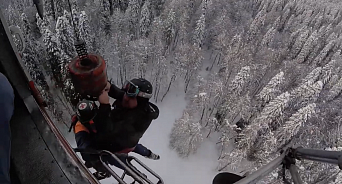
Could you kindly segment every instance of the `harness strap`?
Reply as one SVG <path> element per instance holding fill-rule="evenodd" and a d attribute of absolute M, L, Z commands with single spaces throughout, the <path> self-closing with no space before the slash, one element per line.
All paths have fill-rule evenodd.
<path fill-rule="evenodd" d="M 71 129 L 74 128 L 74 132 L 76 133 L 80 131 L 85 131 L 89 133 L 90 133 L 89 131 L 90 129 L 92 133 L 97 133 L 96 127 L 94 122 L 95 121 L 91 120 L 90 121 L 86 123 L 82 123 L 79 121 L 78 121 L 77 117 L 72 117 L 72 122 L 70 127 L 69 128 L 69 132 L 71 132 Z"/>

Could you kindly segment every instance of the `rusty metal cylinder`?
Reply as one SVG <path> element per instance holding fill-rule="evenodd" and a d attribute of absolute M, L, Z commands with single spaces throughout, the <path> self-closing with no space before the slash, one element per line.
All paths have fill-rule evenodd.
<path fill-rule="evenodd" d="M 68 65 L 69 71 L 76 91 L 82 96 L 86 96 L 94 98 L 98 97 L 106 86 L 107 85 L 107 81 L 106 64 L 104 60 L 101 56 L 94 54 L 89 54 L 87 58 L 81 60 L 79 57 L 74 58 Z"/>

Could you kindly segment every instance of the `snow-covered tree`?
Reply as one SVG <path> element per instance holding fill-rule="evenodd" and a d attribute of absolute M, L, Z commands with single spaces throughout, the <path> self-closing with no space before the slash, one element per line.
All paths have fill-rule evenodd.
<path fill-rule="evenodd" d="M 59 45 L 60 45 L 57 38 L 56 37 L 49 29 L 45 29 L 43 33 L 44 36 L 43 41 L 46 47 L 46 50 L 49 56 L 49 66 L 50 64 L 52 74 L 55 75 L 55 78 L 59 79 L 60 82 L 61 80 L 59 75 L 58 75 L 60 71 L 59 70 L 61 51 Z"/>
<path fill-rule="evenodd" d="M 318 98 L 323 88 L 323 83 L 322 81 L 318 81 L 314 83 L 313 81 L 307 81 L 292 91 L 291 92 L 291 96 L 294 98 L 291 100 L 294 100 L 296 104 L 296 105 L 301 104 L 308 102 L 315 102 Z"/>
<path fill-rule="evenodd" d="M 201 131 L 201 126 L 199 122 L 194 122 L 192 119 L 194 118 L 186 112 L 184 112 L 182 117 L 176 121 L 172 130 L 170 139 L 170 144 L 171 148 L 176 150 L 182 158 L 183 157 L 188 157 L 190 154 L 195 153 L 198 148 L 200 143 L 203 141 L 203 137 Z"/>
<path fill-rule="evenodd" d="M 190 104 L 192 109 L 196 112 L 200 114 L 200 122 L 202 122 L 203 118 L 206 119 L 206 117 L 204 117 L 205 111 L 207 110 L 210 96 L 209 92 L 209 89 L 206 88 L 208 87 L 205 80 L 200 76 L 197 77 L 198 82 L 193 87 L 190 93 L 195 93 L 191 99 L 191 100 Z"/>
<path fill-rule="evenodd" d="M 292 45 L 291 53 L 291 57 L 294 58 L 298 55 L 302 48 L 304 44 L 305 44 L 310 32 L 309 30 L 305 29 L 304 30 L 299 36 L 296 40 L 293 46 Z"/>
<path fill-rule="evenodd" d="M 294 114 L 280 127 L 274 132 L 274 136 L 269 136 L 270 139 L 266 139 L 261 146 L 260 149 L 263 150 L 261 154 L 260 152 L 259 158 L 265 158 L 270 154 L 276 152 L 282 148 L 289 143 L 292 139 L 292 138 L 296 136 L 300 129 L 304 127 L 305 123 L 310 119 L 315 112 L 316 104 L 312 103 L 300 109 Z"/>
<path fill-rule="evenodd" d="M 241 93 L 243 89 L 243 86 L 247 83 L 249 78 L 250 78 L 250 70 L 251 70 L 249 66 L 244 66 L 246 67 L 242 67 L 241 69 L 235 77 L 229 86 L 229 90 L 236 95 L 242 94 Z"/>
<path fill-rule="evenodd" d="M 49 0 L 45 0 L 43 1 L 44 9 L 44 19 L 48 19 L 49 22 L 54 22 L 55 17 L 56 15 L 55 16 L 54 6 L 53 2 Z"/>
<path fill-rule="evenodd" d="M 52 70 L 47 72 L 51 74 L 50 75 L 54 80 L 56 86 L 61 88 L 65 95 L 70 101 L 77 97 L 77 95 L 74 91 L 73 89 L 73 85 L 70 83 L 70 79 L 66 77 L 68 77 L 67 64 L 70 60 L 60 47 L 60 43 L 58 39 L 49 29 L 45 29 L 43 33 L 44 36 L 43 41 L 46 47 L 46 51 L 48 55 L 47 62 L 48 60 L 48 64 L 47 66 Z"/>
<path fill-rule="evenodd" d="M 26 37 L 29 37 L 31 33 L 32 35 L 32 29 L 30 23 L 26 14 L 24 13 L 21 14 L 22 27 L 23 35 L 26 41 L 28 42 L 32 41 L 28 38 Z"/>
<path fill-rule="evenodd" d="M 326 57 L 329 51 L 333 48 L 335 44 L 335 40 L 333 40 L 331 41 L 327 44 L 316 58 L 315 57 L 314 64 L 321 64 L 322 62 Z"/>
<path fill-rule="evenodd" d="M 322 71 L 322 67 L 318 67 L 316 68 L 307 75 L 302 81 L 304 83 L 309 81 L 314 82 L 316 82 L 321 74 Z"/>
<path fill-rule="evenodd" d="M 264 36 L 262 40 L 261 44 L 265 46 L 269 46 L 270 42 L 271 44 L 277 31 L 277 29 L 273 27 L 271 27 Z"/>
<path fill-rule="evenodd" d="M 256 151 L 258 145 L 263 141 L 262 137 L 267 136 L 266 133 L 280 125 L 284 111 L 288 107 L 290 100 L 290 93 L 286 92 L 280 95 L 276 98 L 268 103 L 261 112 L 259 116 L 239 134 L 242 139 L 238 143 L 239 149 L 243 149 L 246 154 L 248 150 L 252 155 Z"/>
<path fill-rule="evenodd" d="M 58 17 L 55 30 L 56 30 L 56 36 L 60 45 L 62 51 L 67 54 L 68 57 L 71 58 L 75 57 L 76 54 L 74 46 L 74 39 L 73 30 L 67 17 L 67 16 L 65 15 L 69 13 L 66 11 L 64 11 L 64 15 L 60 17 Z"/>
<path fill-rule="evenodd" d="M 300 52 L 297 56 L 295 60 L 299 63 L 303 63 L 307 58 L 309 54 L 312 50 L 315 45 L 317 44 L 318 36 L 317 30 L 315 30 L 309 37 L 304 44 L 303 47 Z"/>
<path fill-rule="evenodd" d="M 164 25 L 164 38 L 167 46 L 170 46 L 175 36 L 175 25 L 176 21 L 175 12 L 172 8 L 170 11 L 169 9 L 169 13 L 166 20 L 165 21 L 163 25 Z"/>
<path fill-rule="evenodd" d="M 339 81 L 338 79 L 338 81 L 330 90 L 328 95 L 328 99 L 332 100 L 341 94 L 342 90 L 342 79 L 341 77 Z"/>
<path fill-rule="evenodd" d="M 322 68 L 322 73 L 321 71 L 320 79 L 323 83 L 323 85 L 327 84 L 330 80 L 333 74 L 334 74 L 337 67 L 337 61 L 333 60 L 331 61 Z"/>
<path fill-rule="evenodd" d="M 136 28 L 138 28 L 140 9 L 140 4 L 138 0 L 129 0 L 128 7 L 126 11 L 128 29 L 128 33 L 129 33 L 131 37 L 136 38 L 138 29 Z"/>
<path fill-rule="evenodd" d="M 219 141 L 221 148 L 219 160 L 218 171 L 222 171 L 222 170 L 226 169 L 227 166 L 231 164 L 231 159 L 237 159 L 237 157 L 228 158 L 234 155 L 231 153 L 230 152 L 229 146 L 231 145 L 231 137 L 229 137 L 229 133 L 227 132 L 222 132 L 222 134 L 219 139 Z M 235 154 L 234 156 L 236 156 Z"/>
<path fill-rule="evenodd" d="M 149 9 L 151 5 L 149 0 L 146 0 L 144 4 L 141 11 L 141 17 L 139 23 L 140 36 L 147 37 L 150 31 L 151 21 L 151 10 Z"/>
<path fill-rule="evenodd" d="M 193 38 L 194 39 L 194 43 L 198 45 L 200 47 L 201 47 L 203 42 L 205 31 L 205 13 L 202 13 L 199 19 L 199 20 L 196 21 L 196 26 Z"/>
<path fill-rule="evenodd" d="M 95 36 L 90 25 L 90 20 L 89 22 L 88 16 L 85 11 L 81 11 L 80 14 L 79 19 L 79 23 L 80 29 L 79 27 L 80 33 L 80 35 L 83 40 L 87 43 L 87 47 L 89 52 L 93 52 L 95 51 L 94 46 L 95 48 Z"/>
<path fill-rule="evenodd" d="M 267 14 L 265 9 L 262 9 L 262 10 L 258 12 L 258 13 L 255 17 L 253 21 L 250 25 L 249 34 L 250 34 L 249 36 L 249 40 L 250 40 L 255 37 L 254 36 L 258 34 L 262 26 L 264 26 L 265 21 L 266 17 Z"/>
<path fill-rule="evenodd" d="M 234 78 L 231 83 L 227 86 L 227 81 L 229 78 L 228 74 L 224 80 L 223 78 L 223 83 L 221 83 L 222 87 L 224 87 L 222 91 L 224 93 L 221 95 L 216 97 L 219 97 L 216 99 L 218 104 L 216 115 L 219 122 L 220 123 L 222 123 L 228 114 L 235 114 L 235 109 L 233 108 L 241 109 L 237 107 L 240 105 L 238 104 L 246 104 L 242 102 L 244 101 L 244 100 L 240 100 L 239 97 L 244 89 L 244 87 L 248 82 L 251 76 L 250 74 L 250 70 L 251 70 L 249 66 L 246 66 L 241 68 Z M 250 99 L 248 98 L 244 99 L 248 101 Z"/>
<path fill-rule="evenodd" d="M 66 3 L 68 3 L 64 1 L 66 0 L 56 0 L 52 1 L 54 9 L 54 11 L 56 18 L 63 16 L 64 12 L 67 7 L 69 8 Z"/>
<path fill-rule="evenodd" d="M 151 55 L 150 56 L 151 51 L 150 48 L 151 48 L 149 43 L 147 39 L 145 39 L 141 38 L 143 39 L 138 39 L 131 42 L 131 47 L 132 49 L 129 56 L 130 60 L 131 68 L 130 76 L 127 78 L 135 77 L 133 76 L 145 77 L 145 76 L 147 72 L 147 68 L 148 60 Z"/>
<path fill-rule="evenodd" d="M 47 29 L 48 29 L 50 25 L 50 21 L 49 23 L 48 19 L 41 19 L 38 14 L 37 12 L 36 17 L 36 21 L 37 19 L 36 23 L 39 30 L 41 34 L 43 34 L 46 28 Z"/>
<path fill-rule="evenodd" d="M 98 23 L 99 29 L 100 27 L 103 33 L 104 31 L 104 35 L 109 35 L 111 32 L 111 28 L 110 13 L 110 5 L 109 1 L 105 0 L 101 0 L 99 1 L 95 1 L 98 3 L 97 7 L 98 11 L 96 17 L 99 17 L 96 19 L 99 19 Z M 95 32 L 96 36 L 102 33 L 100 32 Z"/>
<path fill-rule="evenodd" d="M 279 90 L 279 86 L 284 80 L 284 72 L 280 72 L 269 81 L 269 82 L 261 91 L 257 96 L 263 103 L 267 103 L 272 100 L 277 96 L 280 91 Z"/>

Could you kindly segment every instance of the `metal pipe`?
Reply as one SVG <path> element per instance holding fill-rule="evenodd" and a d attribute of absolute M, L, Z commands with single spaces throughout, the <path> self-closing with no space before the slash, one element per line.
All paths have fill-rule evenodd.
<path fill-rule="evenodd" d="M 255 183 L 265 176 L 273 171 L 279 166 L 282 164 L 284 158 L 287 153 L 288 152 L 285 152 L 282 154 L 277 158 L 272 161 L 266 165 L 265 165 L 250 175 L 235 183 L 236 184 L 251 184 Z"/>
<path fill-rule="evenodd" d="M 107 164 L 103 162 L 102 157 L 103 156 L 100 156 L 100 160 L 103 165 L 107 170 L 119 183 L 120 184 L 128 184 L 124 181 L 122 181 L 124 180 L 120 178 Z"/>
<path fill-rule="evenodd" d="M 330 151 L 322 150 L 312 149 L 300 148 L 296 148 L 294 151 L 296 158 L 302 158 L 304 156 L 316 157 L 319 158 L 334 159 L 338 160 L 339 157 L 342 156 L 342 151 Z"/>
<path fill-rule="evenodd" d="M 149 172 L 159 180 L 158 184 L 164 184 L 164 183 L 161 177 L 155 172 L 142 162 L 138 159 L 134 157 L 130 156 L 129 156 L 127 160 L 129 161 L 128 163 L 133 166 L 131 163 L 131 160 L 134 160 L 139 164 L 145 169 Z"/>
<path fill-rule="evenodd" d="M 145 176 L 137 169 L 133 167 L 135 166 L 131 165 L 129 166 L 138 176 L 149 184 L 153 184 L 153 182 L 146 177 L 148 176 Z"/>
<path fill-rule="evenodd" d="M 301 159 L 315 161 L 326 163 L 338 165 L 338 160 L 325 158 L 318 157 L 308 156 L 304 155 L 306 156 L 302 156 Z"/>
<path fill-rule="evenodd" d="M 124 163 L 114 154 L 108 151 L 104 150 L 101 152 L 100 159 L 103 155 L 107 154 L 114 158 L 124 169 L 127 173 L 129 173 L 132 178 L 133 176 L 133 179 L 142 184 L 146 183 L 144 182 L 143 182 L 139 176 L 133 171 L 132 170 L 131 168 Z M 118 176 L 119 180 L 123 180 L 106 164 L 107 163 L 102 162 L 102 161 L 101 159 L 102 165 L 103 163 L 108 170 L 109 167 L 109 171 L 113 172 L 117 176 Z"/>
<path fill-rule="evenodd" d="M 293 164 L 291 164 L 289 170 L 291 174 L 292 179 L 294 183 L 295 184 L 303 184 L 303 183 L 300 178 L 298 171 L 295 165 Z"/>

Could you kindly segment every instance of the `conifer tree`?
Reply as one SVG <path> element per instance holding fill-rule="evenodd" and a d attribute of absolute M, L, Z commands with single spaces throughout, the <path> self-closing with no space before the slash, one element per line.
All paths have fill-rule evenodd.
<path fill-rule="evenodd" d="M 144 4 L 141 11 L 141 17 L 139 23 L 140 29 L 139 27 L 140 32 L 140 35 L 143 37 L 147 37 L 150 31 L 151 21 L 151 13 L 150 6 L 151 8 L 150 2 L 151 1 L 147 0 Z"/>
<path fill-rule="evenodd" d="M 280 91 L 279 90 L 279 85 L 283 82 L 284 78 L 284 73 L 282 72 L 280 72 L 269 81 L 269 82 L 261 91 L 257 96 L 264 104 L 267 103 L 272 100 L 277 96 Z"/>

